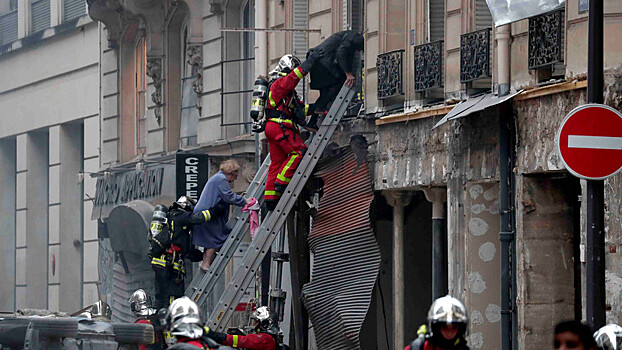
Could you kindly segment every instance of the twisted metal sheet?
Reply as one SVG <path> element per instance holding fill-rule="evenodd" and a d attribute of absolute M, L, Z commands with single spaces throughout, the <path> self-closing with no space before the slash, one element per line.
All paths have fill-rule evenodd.
<path fill-rule="evenodd" d="M 320 201 L 319 210 L 308 239 L 314 258 L 312 281 L 303 287 L 303 301 L 307 309 L 314 328 L 318 349 L 360 349 L 360 331 L 371 301 L 372 291 L 378 275 L 380 260 L 380 252 L 370 223 L 369 210 L 373 196 L 369 170 L 366 162 L 357 168 L 353 152 L 349 151 L 343 155 L 318 166 L 316 174 L 324 179 L 324 195 Z"/>

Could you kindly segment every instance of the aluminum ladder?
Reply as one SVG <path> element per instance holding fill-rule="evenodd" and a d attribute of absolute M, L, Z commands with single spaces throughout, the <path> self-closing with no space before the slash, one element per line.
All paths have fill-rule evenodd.
<path fill-rule="evenodd" d="M 346 111 L 356 91 L 344 85 L 340 91 L 310 144 L 294 175 L 274 210 L 264 219 L 246 253 L 205 324 L 216 331 L 222 332 L 225 328 L 243 295 L 252 280 L 259 266 L 276 238 L 288 215 L 309 178 L 329 141 Z M 201 281 L 187 290 L 185 294 L 201 306 L 215 285 L 218 275 L 210 274 L 211 268 Z M 221 266 L 212 266 L 222 272 L 226 263 L 222 258 Z M 232 231 L 232 236 L 228 240 L 241 238 L 240 234 Z M 232 256 L 233 249 L 228 255 L 227 262 Z M 246 219 L 240 220 L 236 224 L 247 221 L 247 215 Z M 234 245 L 239 245 L 240 241 L 230 243 Z M 265 176 L 261 182 L 265 185 Z M 267 169 L 263 170 L 267 173 Z"/>
<path fill-rule="evenodd" d="M 212 292 L 220 277 L 242 241 L 247 230 L 250 214 L 249 212 L 242 212 L 240 207 L 235 207 L 230 219 L 227 224 L 232 230 L 224 244 L 221 248 L 206 274 L 199 269 L 195 274 L 190 284 L 186 290 L 185 294 L 200 306 L 203 306 L 209 296 Z M 256 198 L 261 205 L 263 201 L 264 190 L 270 163 L 270 157 L 266 157 L 247 189 L 246 196 Z"/>

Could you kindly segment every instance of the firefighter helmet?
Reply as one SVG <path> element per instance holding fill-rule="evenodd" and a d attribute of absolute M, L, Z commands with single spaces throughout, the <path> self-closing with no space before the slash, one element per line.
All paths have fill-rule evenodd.
<path fill-rule="evenodd" d="M 271 79 L 275 79 L 282 75 L 286 75 L 288 74 L 301 64 L 300 60 L 296 56 L 289 54 L 285 54 L 287 55 L 282 56 L 279 61 L 275 68 L 271 71 L 270 71 L 269 75 Z"/>
<path fill-rule="evenodd" d="M 188 297 L 184 296 L 173 301 L 168 309 L 167 317 L 167 322 L 171 335 L 186 337 L 192 339 L 197 339 L 201 337 L 203 333 L 198 306 L 191 300 Z"/>
<path fill-rule="evenodd" d="M 172 206 L 177 207 L 188 211 L 192 211 L 193 210 L 195 205 L 196 205 L 196 201 L 195 200 L 184 195 L 182 195 Z"/>
<path fill-rule="evenodd" d="M 257 325 L 255 326 L 259 331 L 264 332 L 268 331 L 272 325 L 272 321 L 269 308 L 265 306 L 261 306 L 254 311 L 251 315 L 251 320 L 257 321 Z"/>
<path fill-rule="evenodd" d="M 594 338 L 599 348 L 603 350 L 618 350 L 622 349 L 622 327 L 616 324 L 610 324 L 600 328 L 599 330 L 594 333 Z"/>
<path fill-rule="evenodd" d="M 111 319 L 112 313 L 110 306 L 105 302 L 101 300 L 98 301 L 98 302 L 92 305 L 90 310 L 91 318 L 97 320 L 104 320 L 108 321 Z"/>
<path fill-rule="evenodd" d="M 150 295 L 146 293 L 143 289 L 138 289 L 133 293 L 129 299 L 130 307 L 131 311 L 137 316 L 149 316 L 155 313 L 155 310 L 151 308 L 152 303 L 152 299 Z"/>
<path fill-rule="evenodd" d="M 432 304 L 428 313 L 428 320 L 430 332 L 436 343 L 441 346 L 454 344 L 456 339 L 463 337 L 466 333 L 468 324 L 468 318 L 466 309 L 461 301 L 449 295 L 436 299 Z M 457 334 L 451 339 L 446 339 L 441 333 L 441 328 L 446 325 L 457 325 Z"/>

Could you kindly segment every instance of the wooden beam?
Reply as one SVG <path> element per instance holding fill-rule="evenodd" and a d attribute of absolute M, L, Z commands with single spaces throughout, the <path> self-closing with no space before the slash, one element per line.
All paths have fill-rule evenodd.
<path fill-rule="evenodd" d="M 587 87 L 587 80 L 581 80 L 583 81 L 571 82 L 565 82 L 559 83 L 524 91 L 520 94 L 513 98 L 519 102 L 520 101 L 539 97 L 578 89 L 582 89 Z"/>
<path fill-rule="evenodd" d="M 453 109 L 455 105 L 450 105 L 448 106 L 443 106 L 430 108 L 409 113 L 399 114 L 386 116 L 376 120 L 375 125 L 382 125 L 413 120 L 426 118 L 435 116 L 444 115 L 448 113 Z"/>

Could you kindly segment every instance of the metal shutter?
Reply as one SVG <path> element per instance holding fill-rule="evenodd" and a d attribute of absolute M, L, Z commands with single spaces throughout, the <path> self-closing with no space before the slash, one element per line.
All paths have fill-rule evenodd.
<path fill-rule="evenodd" d="M 75 18 L 80 17 L 86 14 L 86 4 L 84 0 L 64 0 L 63 15 L 63 21 L 68 21 Z"/>
<path fill-rule="evenodd" d="M 11 42 L 17 40 L 18 36 L 18 19 L 17 10 L 7 14 L 0 17 L 0 46 Z"/>
<path fill-rule="evenodd" d="M 488 28 L 492 28 L 493 22 L 492 16 L 488 7 L 486 0 L 475 0 L 475 10 L 476 14 L 475 19 L 475 30 L 479 30 Z"/>
<path fill-rule="evenodd" d="M 429 0 L 429 42 L 444 40 L 444 34 L 445 12 L 445 0 Z"/>
<path fill-rule="evenodd" d="M 307 0 L 293 0 L 293 29 L 307 29 L 307 23 L 308 13 Z M 302 61 L 305 61 L 307 49 L 307 38 L 305 32 L 293 32 L 293 54 Z M 304 84 L 299 84 L 296 89 L 299 95 L 303 97 L 303 88 Z"/>
<path fill-rule="evenodd" d="M 31 33 L 35 33 L 43 30 L 50 27 L 50 0 L 39 0 L 31 3 L 31 14 L 32 18 L 31 23 L 32 27 Z"/>
<path fill-rule="evenodd" d="M 324 195 L 320 200 L 318 214 L 308 238 L 309 245 L 314 257 L 312 280 L 302 288 L 302 299 L 314 328 L 318 349 L 344 350 L 361 349 L 359 336 L 372 299 L 372 292 L 378 276 L 381 257 L 379 249 L 370 220 L 369 212 L 371 203 L 374 198 L 368 164 L 364 163 L 359 167 L 352 151 L 348 150 L 341 156 L 322 160 L 318 163 L 315 175 L 324 179 Z"/>
<path fill-rule="evenodd" d="M 342 26 L 343 30 L 350 30 L 362 31 L 362 17 L 361 0 L 342 0 L 343 12 L 343 17 L 342 15 L 343 22 Z"/>

